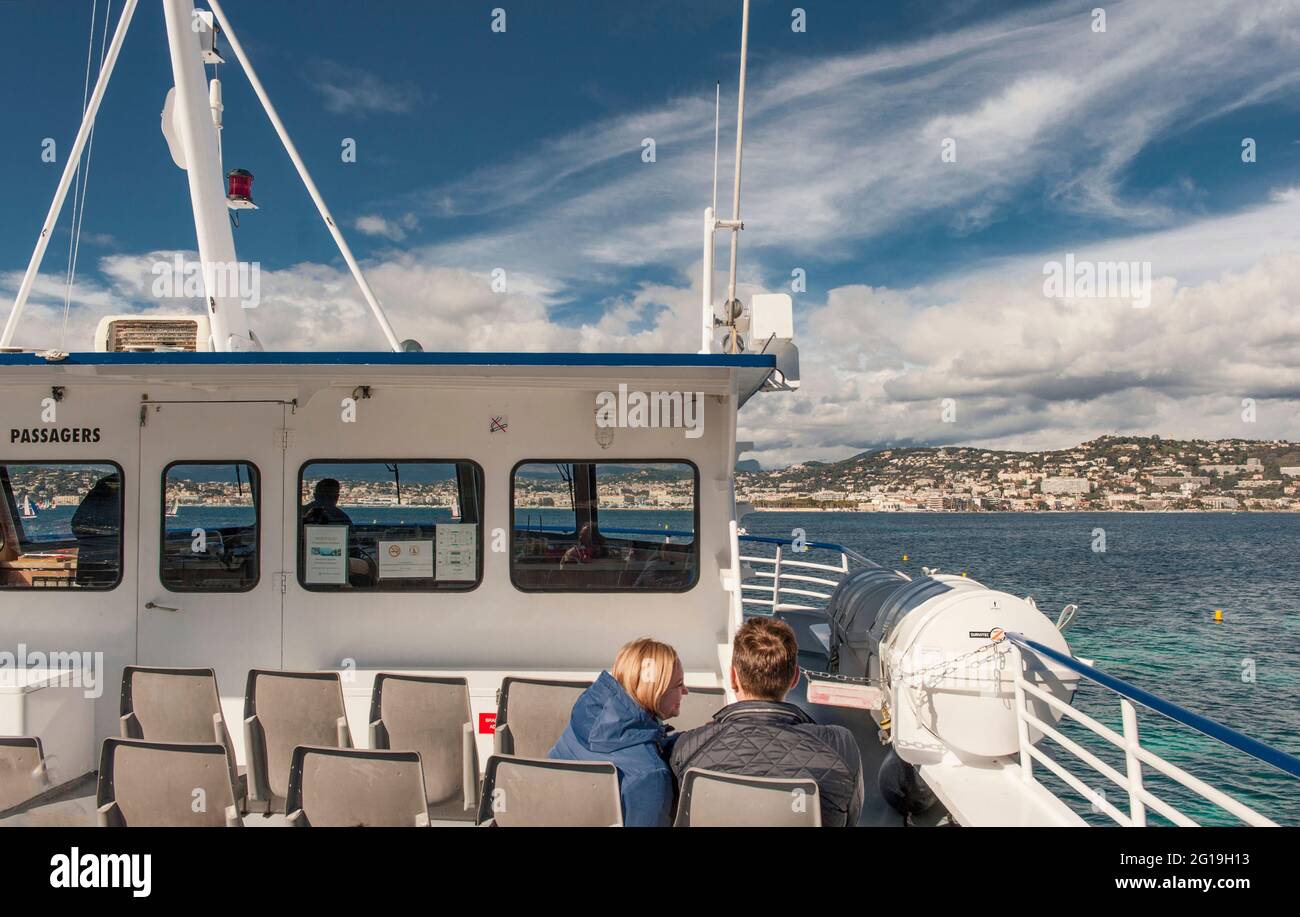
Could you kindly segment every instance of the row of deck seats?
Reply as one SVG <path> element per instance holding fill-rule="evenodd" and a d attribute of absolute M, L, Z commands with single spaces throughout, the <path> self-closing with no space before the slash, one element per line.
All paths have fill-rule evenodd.
<path fill-rule="evenodd" d="M 121 737 L 106 739 L 102 747 L 96 798 L 101 826 L 238 826 L 248 814 L 284 814 L 291 826 L 422 826 L 436 820 L 470 820 L 496 826 L 621 826 L 617 769 L 605 762 L 553 762 L 544 756 L 565 729 L 574 700 L 590 683 L 506 677 L 499 692 L 495 747 L 480 778 L 468 685 L 465 678 L 379 673 L 371 697 L 369 749 L 353 749 L 338 673 L 251 670 L 246 685 L 244 720 L 247 772 L 237 766 L 213 670 L 127 666 L 121 696 Z M 815 782 L 738 777 L 693 769 L 683 781 L 677 824 L 816 824 L 820 814 Z M 39 739 L 0 739 L 0 810 L 4 809 L 6 777 L 44 775 Z M 705 722 L 725 701 L 720 689 L 692 689 L 674 726 L 683 730 Z M 794 793 L 803 793 L 803 806 L 790 805 Z"/>

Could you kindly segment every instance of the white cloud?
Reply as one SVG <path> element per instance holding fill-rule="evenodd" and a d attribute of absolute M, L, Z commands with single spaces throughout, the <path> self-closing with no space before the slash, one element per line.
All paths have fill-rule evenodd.
<path fill-rule="evenodd" d="M 1028 190 L 1061 208 L 1149 228 L 1173 225 L 1199 204 L 1195 190 L 1176 174 L 1140 192 L 1124 184 L 1136 157 L 1208 115 L 1277 99 L 1300 82 L 1300 5 L 1280 2 L 1252 4 L 1249 17 L 1231 0 L 1147 0 L 1107 4 L 1108 32 L 1095 35 L 1088 10 L 1065 2 L 911 44 L 807 61 L 786 57 L 754 64 L 750 77 L 744 170 L 742 267 L 755 276 L 771 276 L 810 259 L 851 261 L 860 255 L 863 242 L 935 222 L 966 232 L 1014 215 L 1006 206 Z M 698 256 L 699 217 L 709 197 L 712 167 L 712 98 L 702 95 L 588 124 L 400 202 L 434 218 L 474 214 L 486 228 L 432 249 L 427 255 L 439 263 L 513 264 L 569 281 L 606 268 L 688 263 Z M 957 163 L 940 162 L 940 143 L 949 136 L 957 142 Z M 657 162 L 642 163 L 640 142 L 646 136 L 657 140 Z M 1242 168 L 1232 144 L 1224 152 L 1224 168 Z M 730 168 L 724 157 L 721 185 L 728 188 Z"/>
<path fill-rule="evenodd" d="M 322 96 L 326 110 L 338 114 L 364 115 L 371 113 L 401 114 L 411 111 L 422 99 L 422 92 L 414 84 L 386 82 L 371 72 L 324 59 L 315 63 L 310 67 L 310 85 Z"/>
<path fill-rule="evenodd" d="M 1042 264 L 1060 253 L 993 262 L 929 285 L 903 290 L 853 286 L 832 290 L 825 304 L 807 311 L 798 322 L 803 359 L 803 385 L 798 395 L 756 398 L 742 415 L 744 438 L 756 441 L 767 464 L 808 458 L 840 458 L 882 443 L 956 443 L 1005 448 L 1059 448 L 1112 431 L 1187 437 L 1295 438 L 1300 422 L 1300 312 L 1292 305 L 1300 280 L 1300 198 L 1281 193 L 1273 203 L 1242 214 L 1081 249 L 1078 260 L 1152 260 L 1156 275 L 1150 307 L 1136 310 L 1129 299 L 1051 299 L 1043 294 Z M 956 423 L 943 423 L 940 403 L 947 397 L 956 401 Z M 1256 422 L 1242 421 L 1244 398 L 1256 399 Z"/>
<path fill-rule="evenodd" d="M 353 225 L 361 233 L 370 236 L 382 237 L 396 242 L 405 240 L 409 231 L 414 231 L 418 226 L 418 220 L 414 214 L 408 213 L 397 219 L 391 219 L 376 215 L 364 215 L 356 219 Z"/>

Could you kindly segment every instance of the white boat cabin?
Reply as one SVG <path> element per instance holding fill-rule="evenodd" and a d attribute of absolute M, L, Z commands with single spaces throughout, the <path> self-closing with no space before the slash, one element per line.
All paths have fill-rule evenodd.
<path fill-rule="evenodd" d="M 740 617 L 733 481 L 737 408 L 771 376 L 775 358 L 766 355 L 103 353 L 74 355 L 52 362 L 31 353 L 0 355 L 0 535 L 0 633 L 33 661 L 61 654 L 102 654 L 92 734 L 50 757 L 57 783 L 91 770 L 101 739 L 118 734 L 118 692 L 124 664 L 214 667 L 227 723 L 240 723 L 249 669 L 340 670 L 351 721 L 365 724 L 374 671 L 414 670 L 468 675 L 482 756 L 489 754 L 497 688 L 505 674 L 589 679 L 609 664 L 623 642 L 648 633 L 676 646 L 693 687 L 720 687 L 731 636 Z M 243 736 L 232 730 L 241 761 Z"/>

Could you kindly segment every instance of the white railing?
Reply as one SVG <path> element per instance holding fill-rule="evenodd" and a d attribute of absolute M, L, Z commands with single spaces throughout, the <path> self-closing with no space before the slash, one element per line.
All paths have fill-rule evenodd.
<path fill-rule="evenodd" d="M 840 544 L 806 541 L 797 546 L 793 540 L 743 534 L 739 539 L 743 548 L 758 545 L 773 545 L 774 555 L 741 554 L 740 561 L 749 568 L 747 578 L 755 578 L 761 582 L 742 582 L 741 590 L 759 594 L 742 596 L 743 605 L 767 613 L 786 611 L 821 611 L 835 589 L 851 569 L 853 563 L 871 566 L 876 564 Z M 805 559 L 809 553 L 838 554 L 838 563 L 824 563 Z"/>
<path fill-rule="evenodd" d="M 1054 650 L 1016 634 L 1007 633 L 1012 653 L 1021 773 L 1023 780 L 1037 782 L 1032 766 L 1037 762 L 1091 802 L 1095 811 L 1106 814 L 1121 826 L 1146 827 L 1148 807 L 1179 826 L 1198 826 L 1198 822 L 1150 791 L 1143 783 L 1143 765 L 1171 779 L 1251 826 L 1277 826 L 1274 821 L 1140 745 L 1136 705 L 1149 708 L 1295 777 L 1300 777 L 1300 759 L 1260 742 Z M 1061 664 L 1116 695 L 1121 707 L 1122 734 L 1113 730 L 1025 678 L 1025 652 Z M 1062 716 L 1078 722 L 1125 753 L 1124 773 L 1029 711 L 1029 697 L 1040 700 Z M 1128 812 L 1123 812 L 1098 792 L 1029 740 L 1032 726 L 1123 790 L 1127 796 Z"/>

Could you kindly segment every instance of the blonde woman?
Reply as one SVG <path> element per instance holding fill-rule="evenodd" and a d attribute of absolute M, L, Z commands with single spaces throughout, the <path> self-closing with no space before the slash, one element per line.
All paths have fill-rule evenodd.
<path fill-rule="evenodd" d="M 671 745 L 664 721 L 678 715 L 682 697 L 688 693 L 680 660 L 672 646 L 643 637 L 625 645 L 619 652 L 611 671 L 603 671 L 595 682 L 576 700 L 569 723 L 560 739 L 548 753 L 551 759 L 608 761 L 618 768 L 624 820 L 626 826 L 669 826 L 672 814 L 673 782 L 667 759 Z"/>

